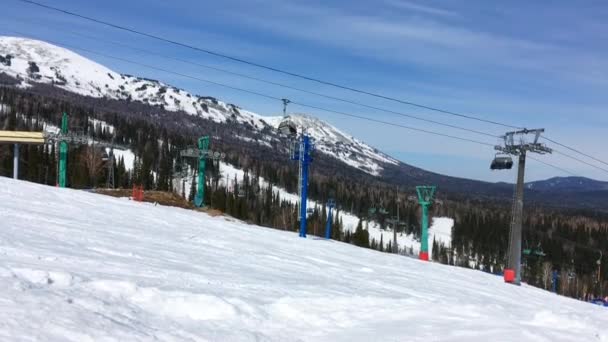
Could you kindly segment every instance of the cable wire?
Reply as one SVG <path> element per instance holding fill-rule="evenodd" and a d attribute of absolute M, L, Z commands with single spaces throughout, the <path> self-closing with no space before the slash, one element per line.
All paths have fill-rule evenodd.
<path fill-rule="evenodd" d="M 131 60 L 99 52 L 84 48 L 77 47 L 69 44 L 65 44 L 48 40 L 53 44 L 98 55 L 103 57 L 117 60 L 170 74 L 203 82 L 246 93 L 273 100 L 282 102 L 282 98 L 250 90 L 229 85 L 194 76 L 189 75 Z M 329 109 L 296 101 L 291 101 L 292 104 L 307 108 L 319 110 L 331 113 L 363 120 L 420 132 L 449 138 L 478 144 L 493 147 L 493 144 L 456 136 L 419 128 L 395 123 L 371 118 L 363 116 Z M 13 30 L 9 30 L 19 34 L 24 34 Z"/>
<path fill-rule="evenodd" d="M 558 150 L 553 149 L 554 154 L 555 153 L 571 159 L 587 165 L 602 171 L 608 173 L 608 169 L 603 168 L 590 163 L 583 160 L 570 155 L 565 153 Z"/>
<path fill-rule="evenodd" d="M 296 87 L 237 72 L 232 71 L 191 61 L 161 54 L 149 50 L 138 48 L 122 43 L 91 36 L 80 33 L 62 30 L 73 35 L 108 43 L 128 48 L 132 50 L 163 58 L 177 61 L 195 66 L 204 68 L 264 83 L 308 94 L 346 103 L 355 105 L 366 108 L 380 111 L 438 125 L 447 127 L 494 138 L 500 138 L 500 136 L 477 130 L 424 118 L 411 114 L 407 114 L 384 108 L 369 105 L 359 102 L 329 95 L 319 93 Z"/>
<path fill-rule="evenodd" d="M 119 57 L 113 56 L 88 49 L 77 47 L 67 44 L 52 42 L 55 44 L 64 46 L 109 58 L 145 67 L 150 69 L 172 74 L 183 77 L 223 87 L 273 100 L 282 101 L 281 98 L 225 84 L 169 70 Z M 476 140 L 432 131 L 372 118 L 307 104 L 296 101 L 291 101 L 294 105 L 298 105 L 305 108 L 320 110 L 326 112 L 391 126 L 397 127 L 429 134 L 451 138 L 457 140 L 493 147 L 494 145 Z M 493 137 L 498 137 L 490 134 L 448 124 L 439 123 L 432 120 L 414 117 L 419 120 L 426 121 L 446 126 L 475 132 Z M 580 159 L 555 150 L 553 150 L 557 153 L 608 173 L 608 170 L 602 168 L 586 162 Z M 548 163 L 532 157 L 531 158 L 541 163 L 571 175 L 575 174 L 562 168 Z M 359 105 L 376 109 L 383 110 L 383 109 L 354 102 L 347 100 L 343 101 L 350 102 Z M 315 93 L 309 92 L 313 94 L 331 98 L 333 97 Z M 240 76 L 250 78 L 246 75 L 235 73 Z M 170 58 L 185 62 L 185 61 L 177 58 L 165 57 Z M 264 80 L 251 77 L 251 78 L 265 82 Z M 24 34 L 16 31 L 9 30 L 19 34 Z M 147 53 L 153 53 L 146 50 L 141 49 Z M 214 69 L 225 70 L 213 67 L 209 67 Z M 192 63 L 204 67 L 208 66 Z M 305 89 L 300 91 L 308 92 Z M 294 90 L 300 90 L 298 87 Z M 344 100 L 338 98 L 333 99 Z M 401 115 L 400 113 L 394 112 L 395 113 Z"/>
<path fill-rule="evenodd" d="M 541 137 L 548 141 L 577 153 L 582 155 L 593 160 L 606 165 L 608 166 L 608 162 L 605 162 L 590 155 L 576 149 L 568 146 L 564 144 L 558 142 L 543 135 Z"/>
<path fill-rule="evenodd" d="M 578 175 L 570 171 L 565 169 L 549 163 L 536 158 L 528 154 L 526 157 L 531 159 L 535 161 L 540 163 L 558 170 L 563 172 L 572 176 L 579 177 Z"/>
<path fill-rule="evenodd" d="M 156 35 L 123 26 L 56 7 L 29 0 L 16 0 L 26 3 L 57 12 L 76 17 L 103 25 L 174 45 L 205 53 L 211 55 L 256 67 L 317 83 L 374 97 L 399 103 L 450 115 L 492 124 L 504 127 L 518 129 L 523 129 L 520 127 L 511 125 L 466 114 L 459 113 L 416 103 L 411 101 L 403 100 L 388 96 L 343 85 L 313 77 L 281 69 L 239 58 L 222 53 L 188 44 Z"/>
<path fill-rule="evenodd" d="M 399 103 L 450 115 L 492 124 L 508 128 L 524 129 L 521 127 L 486 119 L 471 115 L 459 113 L 417 103 L 351 87 L 289 71 L 239 58 L 215 51 L 188 44 L 156 35 L 123 26 L 70 11 L 31 0 L 16 0 L 18 1 L 79 18 L 110 27 L 178 46 L 201 52 L 218 57 L 260 68 L 298 78 L 366 95 Z M 596 158 L 560 143 L 545 136 L 547 140 L 599 162 L 608 165 L 607 163 Z M 479 134 L 488 134 L 479 131 L 464 129 Z M 455 126 L 451 128 L 463 129 L 463 127 Z M 367 107 L 379 110 L 383 109 L 372 107 Z M 420 120 L 419 117 L 409 116 Z M 352 104 L 361 105 L 358 102 Z"/>

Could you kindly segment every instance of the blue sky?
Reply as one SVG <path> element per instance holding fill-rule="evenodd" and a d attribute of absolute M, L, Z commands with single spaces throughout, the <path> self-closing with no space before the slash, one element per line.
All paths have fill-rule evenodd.
<path fill-rule="evenodd" d="M 415 102 L 530 128 L 545 127 L 547 136 L 607 161 L 608 103 L 608 29 L 605 24 L 608 13 L 608 4 L 604 1 L 503 2 L 491 1 L 337 0 L 331 1 L 309 0 L 296 1 L 280 0 L 166 1 L 153 0 L 107 1 L 39 0 L 48 4 L 252 61 Z M 400 112 L 479 130 L 498 135 L 504 133 L 505 128 L 449 116 L 377 99 L 269 72 L 105 27 L 12 0 L 2 3 L 0 34 L 12 35 L 11 29 L 39 38 L 91 49 L 250 89 L 315 105 L 496 144 L 498 140 L 328 100 L 145 54 L 105 42 L 111 40 L 208 65 L 224 68 L 334 96 L 341 97 Z M 514 171 L 492 172 L 487 168 L 494 153 L 491 148 L 360 121 L 322 112 L 313 112 L 292 106 L 290 111 L 314 114 L 362 140 L 407 163 L 449 175 L 493 181 L 514 181 Z M 119 72 L 159 79 L 198 94 L 214 96 L 264 115 L 278 115 L 283 108 L 279 103 L 86 53 L 82 54 Z M 608 173 L 553 154 L 538 158 L 584 176 L 608 181 Z M 527 181 L 566 174 L 531 160 L 527 169 Z"/>

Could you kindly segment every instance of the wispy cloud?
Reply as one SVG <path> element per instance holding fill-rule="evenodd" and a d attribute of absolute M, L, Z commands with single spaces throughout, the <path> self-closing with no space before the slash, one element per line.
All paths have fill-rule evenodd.
<path fill-rule="evenodd" d="M 439 16 L 452 17 L 458 16 L 457 12 L 444 9 L 437 7 L 430 6 L 417 3 L 409 1 L 401 0 L 387 0 L 386 4 L 395 8 L 410 11 Z"/>
<path fill-rule="evenodd" d="M 423 16 L 378 15 L 355 10 L 351 11 L 318 5 L 290 3 L 276 3 L 271 15 L 262 11 L 254 13 L 244 12 L 235 14 L 240 22 L 253 28 L 279 36 L 302 40 L 315 44 L 343 49 L 354 55 L 395 63 L 406 63 L 445 69 L 467 67 L 469 72 L 475 67 L 494 73 L 511 73 L 515 70 L 538 73 L 539 78 L 561 78 L 565 80 L 604 83 L 608 82 L 608 61 L 606 51 L 602 54 L 590 53 L 561 44 L 529 38 L 525 35 L 517 35 L 487 30 L 482 27 L 471 27 L 466 20 L 446 21 L 436 17 L 440 12 L 443 17 L 455 13 L 446 10 L 405 1 L 391 0 L 391 5 L 396 2 L 401 5 L 429 15 Z"/>

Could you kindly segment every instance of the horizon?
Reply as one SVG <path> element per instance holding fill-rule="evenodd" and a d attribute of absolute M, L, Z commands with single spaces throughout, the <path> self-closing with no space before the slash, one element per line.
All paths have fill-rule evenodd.
<path fill-rule="evenodd" d="M 319 30 L 289 30 L 277 32 L 277 25 L 261 22 L 263 17 L 245 18 L 244 10 L 235 14 L 240 20 L 230 27 L 215 19 L 201 24 L 190 15 L 180 24 L 176 20 L 158 21 L 150 27 L 155 17 L 166 15 L 172 19 L 184 12 L 152 2 L 145 10 L 148 19 L 135 15 L 143 2 L 131 2 L 121 14 L 108 12 L 114 1 L 98 5 L 94 15 L 90 6 L 72 1 L 57 1 L 55 5 L 114 22 L 197 45 L 312 76 L 323 75 L 323 79 L 424 104 L 513 124 L 526 120 L 528 128 L 546 127 L 548 136 L 604 160 L 608 160 L 608 152 L 602 149 L 598 138 L 608 123 L 603 112 L 608 102 L 602 95 L 608 80 L 605 76 L 608 64 L 602 61 L 608 50 L 593 46 L 605 33 L 586 29 L 594 34 L 579 42 L 579 49 L 571 49 L 575 36 L 553 36 L 555 31 L 535 32 L 533 39 L 520 40 L 527 32 L 504 32 L 487 22 L 475 22 L 479 27 L 467 26 L 465 18 L 481 19 L 459 7 L 447 8 L 409 1 L 384 1 L 372 15 L 364 15 L 358 3 L 346 8 L 340 0 L 331 5 L 312 4 L 308 7 L 295 4 L 280 4 L 267 0 L 297 22 L 304 12 L 320 14 L 324 8 L 343 20 L 349 18 L 366 27 L 351 26 L 331 32 L 344 40 L 312 34 Z M 313 111 L 306 112 L 404 163 L 449 176 L 493 182 L 515 182 L 515 171 L 491 172 L 488 165 L 496 152 L 490 149 L 442 138 L 430 138 L 419 133 L 407 134 L 401 129 L 342 119 Z M 142 57 L 129 49 L 75 36 L 72 31 L 129 44 L 163 54 L 224 68 L 338 97 L 359 100 L 354 94 L 325 87 L 314 88 L 308 83 L 219 60 L 143 39 L 126 39 L 129 35 L 23 4 L 14 2 L 6 7 L 4 25 L 45 41 L 51 40 L 133 59 Z M 78 54 L 120 73 L 152 78 L 199 95 L 213 96 L 263 116 L 281 115 L 283 105 L 266 103 L 256 98 L 198 84 L 90 54 L 74 51 Z M 239 79 L 239 86 L 297 99 L 320 106 L 469 138 L 469 134 L 345 105 Z M 496 134 L 505 134 L 490 126 L 366 98 L 364 103 L 405 113 L 427 116 L 431 119 Z M 606 173 L 569 159 L 553 155 L 539 158 L 571 171 L 579 176 L 608 182 Z M 505 58 L 492 54 L 468 61 L 463 54 L 470 42 L 495 42 L 493 47 L 510 58 L 522 53 L 533 58 L 518 58 L 506 64 Z M 531 160 L 526 169 L 527 182 L 569 175 Z M 368 36 L 383 38 L 376 53 L 363 49 L 352 32 L 369 32 Z M 200 73 L 201 69 L 162 59 L 146 57 L 153 64 L 191 74 Z M 413 44 L 413 56 L 396 60 L 388 47 L 400 42 Z M 212 4 L 207 10 L 226 14 L 230 5 L 249 7 L 241 2 L 231 0 L 223 7 Z M 404 27 L 410 30 L 418 27 L 421 31 L 393 32 L 397 18 L 407 18 Z M 235 78 L 207 71 L 213 80 L 234 84 Z M 414 80 L 400 81 L 394 75 L 397 70 L 415 75 Z M 219 36 L 208 40 L 196 35 L 203 27 Z M 387 14 L 385 6 L 401 4 L 399 15 Z M 458 53 L 457 63 L 448 63 L 450 59 L 436 53 Z M 553 15 L 577 15 L 567 13 L 562 2 Z M 569 25 L 590 26 L 593 21 L 582 22 L 574 19 Z M 595 17 L 608 11 L 608 6 L 594 10 Z M 556 51 L 565 52 L 560 58 L 547 54 Z M 308 52 L 312 46 L 319 54 L 312 57 Z M 11 30 L 1 25 L 0 35 Z M 402 89 L 416 89 L 401 96 Z M 487 99 L 468 102 L 470 97 Z M 575 60 L 586 61 L 580 65 L 572 64 Z M 566 64 L 577 70 L 563 69 Z M 502 13 L 503 21 L 510 15 Z M 529 112 L 539 113 L 531 118 Z M 511 111 L 523 114 L 508 115 Z M 191 6 L 201 5 L 186 1 Z"/>

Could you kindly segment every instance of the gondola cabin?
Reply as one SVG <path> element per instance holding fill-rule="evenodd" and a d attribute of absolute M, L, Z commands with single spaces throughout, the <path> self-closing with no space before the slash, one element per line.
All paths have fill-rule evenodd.
<path fill-rule="evenodd" d="M 490 166 L 491 171 L 492 170 L 500 170 L 511 169 L 513 166 L 513 161 L 511 157 L 507 155 L 499 155 L 497 154 L 493 160 Z"/>
<path fill-rule="evenodd" d="M 280 123 L 278 127 L 278 131 L 282 134 L 289 137 L 297 135 L 297 126 L 290 120 L 285 120 Z"/>

